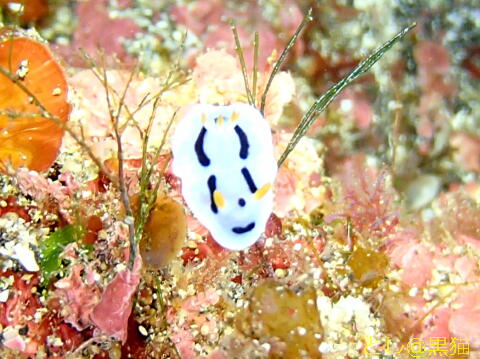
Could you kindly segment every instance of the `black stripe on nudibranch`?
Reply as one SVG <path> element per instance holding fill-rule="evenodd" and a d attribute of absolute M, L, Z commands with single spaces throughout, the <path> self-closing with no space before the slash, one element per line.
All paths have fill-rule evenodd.
<path fill-rule="evenodd" d="M 216 189 L 216 177 L 213 175 L 211 175 L 208 179 L 208 181 L 207 182 L 210 194 L 211 208 L 212 212 L 217 213 L 218 213 L 218 209 L 216 203 L 215 205 L 214 196 L 214 192 Z"/>
<path fill-rule="evenodd" d="M 234 129 L 237 134 L 239 138 L 241 147 L 240 150 L 240 158 L 245 159 L 248 157 L 249 144 L 248 139 L 244 131 L 238 126 L 240 125 L 235 125 Z"/>
<path fill-rule="evenodd" d="M 209 166 L 210 164 L 210 160 L 207 156 L 204 151 L 204 144 L 205 136 L 207 131 L 205 127 L 202 127 L 200 133 L 195 142 L 195 150 L 198 160 L 202 166 Z"/>
<path fill-rule="evenodd" d="M 242 168 L 241 172 L 251 192 L 251 193 L 255 193 L 257 190 L 257 188 L 254 182 L 248 169 L 244 167 L 245 168 Z"/>
<path fill-rule="evenodd" d="M 251 231 L 255 227 L 255 223 L 253 222 L 251 222 L 251 223 L 244 227 L 234 227 L 233 226 L 232 231 L 237 234 L 242 234 Z"/>

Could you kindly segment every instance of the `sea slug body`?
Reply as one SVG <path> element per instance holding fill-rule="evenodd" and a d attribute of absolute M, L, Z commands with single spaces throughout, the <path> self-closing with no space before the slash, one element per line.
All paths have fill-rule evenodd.
<path fill-rule="evenodd" d="M 273 184 L 278 170 L 274 155 L 270 126 L 257 109 L 244 103 L 236 103 L 228 106 L 201 104 L 193 105 L 179 123 L 172 139 L 173 173 L 182 179 L 182 192 L 184 199 L 196 218 L 209 230 L 215 240 L 222 246 L 231 250 L 243 250 L 256 242 L 262 234 L 273 207 Z"/>

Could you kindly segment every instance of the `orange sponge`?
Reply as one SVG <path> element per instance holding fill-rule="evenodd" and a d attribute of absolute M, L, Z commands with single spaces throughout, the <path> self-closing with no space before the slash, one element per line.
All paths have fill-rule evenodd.
<path fill-rule="evenodd" d="M 64 131 L 52 120 L 43 116 L 41 111 L 26 92 L 7 76 L 0 74 L 0 172 L 5 172 L 7 165 L 17 168 L 23 166 L 40 172 L 48 169 L 55 161 L 62 139 Z M 70 106 L 67 101 L 67 83 L 61 68 L 45 45 L 31 38 L 24 31 L 9 29 L 4 29 L 0 34 L 0 66 L 11 74 L 32 93 L 45 109 L 64 123 L 67 121 L 70 110 Z"/>

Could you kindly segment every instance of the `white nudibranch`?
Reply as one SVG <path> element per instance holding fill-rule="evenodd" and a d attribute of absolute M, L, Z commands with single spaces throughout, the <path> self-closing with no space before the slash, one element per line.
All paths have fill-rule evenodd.
<path fill-rule="evenodd" d="M 215 240 L 222 246 L 231 250 L 243 250 L 256 242 L 263 232 L 273 207 L 273 185 L 277 171 L 277 165 L 274 155 L 270 126 L 257 109 L 244 103 L 236 103 L 228 106 L 219 106 L 203 104 L 194 105 L 179 122 L 172 139 L 173 173 L 182 180 L 182 194 L 193 214 L 210 232 Z"/>

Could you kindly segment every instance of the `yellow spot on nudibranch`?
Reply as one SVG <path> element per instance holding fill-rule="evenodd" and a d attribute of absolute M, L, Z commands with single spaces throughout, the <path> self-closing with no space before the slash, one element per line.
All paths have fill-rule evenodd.
<path fill-rule="evenodd" d="M 207 117 L 205 113 L 202 113 L 201 118 L 202 124 L 205 124 L 207 121 Z"/>
<path fill-rule="evenodd" d="M 216 189 L 213 193 L 213 198 L 215 203 L 218 208 L 223 208 L 225 205 L 225 200 L 222 194 L 217 190 Z"/>
<path fill-rule="evenodd" d="M 253 197 L 257 200 L 259 200 L 264 197 L 266 193 L 270 190 L 271 186 L 271 184 L 269 183 L 267 183 L 257 190 L 253 195 Z"/>
<path fill-rule="evenodd" d="M 231 123 L 234 124 L 235 124 L 239 117 L 239 114 L 238 113 L 234 111 L 231 116 Z"/>
<path fill-rule="evenodd" d="M 220 126 L 223 125 L 224 121 L 224 120 L 223 116 L 218 116 L 217 120 L 217 124 Z"/>

